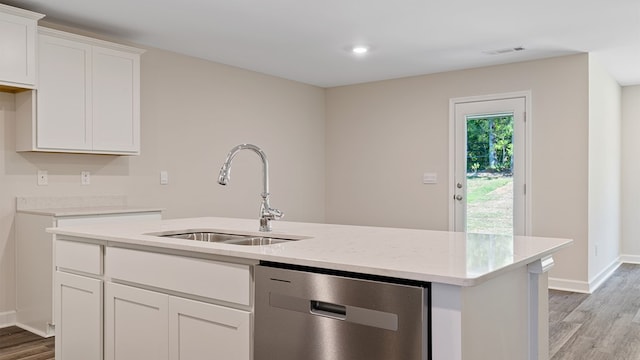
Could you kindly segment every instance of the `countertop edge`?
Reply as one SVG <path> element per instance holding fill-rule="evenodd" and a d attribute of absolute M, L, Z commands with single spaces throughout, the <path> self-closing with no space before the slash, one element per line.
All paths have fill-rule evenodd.
<path fill-rule="evenodd" d="M 103 207 L 71 208 L 56 208 L 34 209 L 26 209 L 16 210 L 16 213 L 47 216 L 58 217 L 87 216 L 98 215 L 121 214 L 155 212 L 161 212 L 165 210 L 164 208 L 156 207 L 142 207 L 128 206 L 124 207 L 114 206 L 109 206 Z"/>

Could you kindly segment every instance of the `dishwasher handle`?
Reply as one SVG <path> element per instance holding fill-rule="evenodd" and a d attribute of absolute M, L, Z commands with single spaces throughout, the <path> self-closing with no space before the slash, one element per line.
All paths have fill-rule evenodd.
<path fill-rule="evenodd" d="M 310 312 L 315 315 L 324 316 L 340 320 L 346 320 L 346 306 L 337 304 L 314 300 L 310 300 Z"/>

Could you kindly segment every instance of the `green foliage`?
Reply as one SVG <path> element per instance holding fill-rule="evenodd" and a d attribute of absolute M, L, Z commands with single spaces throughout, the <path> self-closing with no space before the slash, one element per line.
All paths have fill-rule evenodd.
<path fill-rule="evenodd" d="M 467 172 L 487 171 L 498 172 L 512 172 L 513 144 L 513 115 L 508 116 L 498 116 L 468 119 L 467 122 Z"/>

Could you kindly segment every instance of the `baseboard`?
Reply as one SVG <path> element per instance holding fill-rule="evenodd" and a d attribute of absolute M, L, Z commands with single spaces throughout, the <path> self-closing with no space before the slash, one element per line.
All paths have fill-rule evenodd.
<path fill-rule="evenodd" d="M 4 327 L 14 326 L 16 323 L 16 315 L 15 311 L 9 311 L 7 312 L 0 312 L 0 328 L 6 328 Z"/>
<path fill-rule="evenodd" d="M 640 255 L 622 255 L 620 256 L 620 260 L 622 263 L 639 264 L 640 264 Z"/>
<path fill-rule="evenodd" d="M 55 334 L 48 334 L 42 331 L 27 325 L 22 324 L 18 322 L 16 322 L 15 326 L 44 338 L 50 337 L 54 335 Z"/>
<path fill-rule="evenodd" d="M 608 279 L 622 263 L 634 263 L 631 261 L 626 261 L 627 257 L 622 256 L 615 260 L 597 275 L 588 282 L 586 281 L 580 281 L 557 278 L 549 278 L 549 289 L 590 294 L 594 291 Z M 636 259 L 640 265 L 640 255 Z"/>
<path fill-rule="evenodd" d="M 585 281 L 580 281 L 572 280 L 557 278 L 551 278 L 551 276 L 548 280 L 548 285 L 549 289 L 580 293 L 589 293 L 589 283 Z"/>
<path fill-rule="evenodd" d="M 619 257 L 609 265 L 593 278 L 591 280 L 589 284 L 590 292 L 591 293 L 604 283 L 615 271 L 622 263 Z"/>

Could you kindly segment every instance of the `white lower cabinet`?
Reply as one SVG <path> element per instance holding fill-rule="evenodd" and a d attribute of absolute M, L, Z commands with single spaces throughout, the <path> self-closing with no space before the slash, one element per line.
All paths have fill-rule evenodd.
<path fill-rule="evenodd" d="M 55 358 L 65 360 L 102 360 L 102 342 L 103 316 L 102 312 L 103 286 L 102 280 L 63 272 L 57 272 L 55 284 L 56 302 L 56 314 L 57 332 L 55 340 Z"/>
<path fill-rule="evenodd" d="M 250 334 L 251 330 L 251 316 L 249 312 L 181 298 L 169 296 L 169 360 L 202 360 L 206 353 L 207 359 L 242 360 L 251 360 Z"/>
<path fill-rule="evenodd" d="M 221 258 L 210 259 L 111 246 L 101 241 L 60 236 L 56 236 L 56 279 L 55 284 L 56 360 L 251 360 L 253 356 L 252 344 L 253 318 L 253 260 L 242 263 L 228 262 Z"/>
<path fill-rule="evenodd" d="M 105 360 L 134 360 L 143 359 L 166 360 L 199 360 L 203 359 L 250 360 L 251 352 L 250 340 L 251 316 L 250 312 L 168 295 L 161 293 L 113 283 L 106 283 L 105 304 Z"/>
<path fill-rule="evenodd" d="M 164 360 L 168 359 L 168 295 L 107 282 L 105 297 L 105 360 L 136 360 L 145 359 Z"/>

